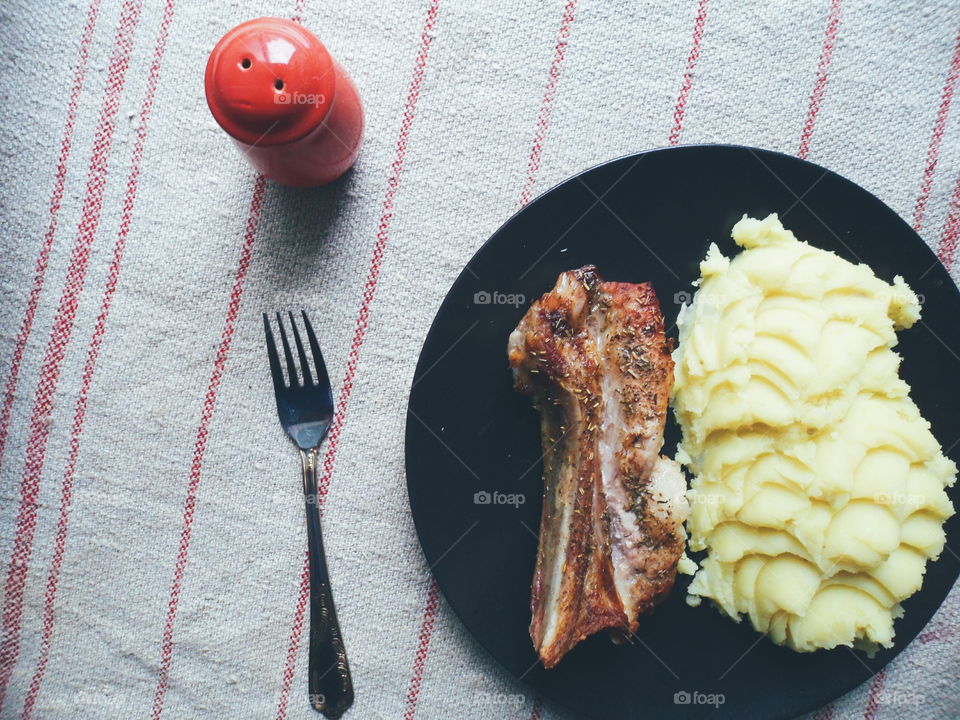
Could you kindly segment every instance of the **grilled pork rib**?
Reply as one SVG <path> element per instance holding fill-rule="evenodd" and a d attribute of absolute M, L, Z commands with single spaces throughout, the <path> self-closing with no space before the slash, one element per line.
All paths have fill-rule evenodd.
<path fill-rule="evenodd" d="M 553 290 L 534 302 L 508 341 L 508 354 L 516 389 L 529 394 L 541 415 L 541 434 L 544 462 L 544 502 L 532 596 L 531 637 L 545 667 L 553 667 L 579 640 L 608 627 L 619 633 L 636 632 L 639 615 L 655 607 L 670 591 L 685 542 L 686 484 L 678 464 L 659 455 L 674 369 L 656 296 L 651 285 L 603 282 L 592 265 L 560 275 Z"/>

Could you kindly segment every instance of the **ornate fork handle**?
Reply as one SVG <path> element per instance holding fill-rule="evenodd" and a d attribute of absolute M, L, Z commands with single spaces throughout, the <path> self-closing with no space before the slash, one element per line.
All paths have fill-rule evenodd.
<path fill-rule="evenodd" d="M 310 591 L 310 630 L 308 680 L 310 702 L 314 709 L 330 718 L 339 718 L 353 702 L 354 694 L 349 666 L 333 600 L 323 545 L 317 491 L 317 468 L 318 452 L 316 448 L 309 450 L 300 450 L 303 475 L 303 482 L 309 541 Z"/>

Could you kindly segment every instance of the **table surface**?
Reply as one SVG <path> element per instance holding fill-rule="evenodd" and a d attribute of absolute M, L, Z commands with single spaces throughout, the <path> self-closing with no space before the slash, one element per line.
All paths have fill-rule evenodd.
<path fill-rule="evenodd" d="M 418 546 L 408 508 L 403 467 L 404 410 L 419 348 L 445 292 L 473 251 L 521 205 L 578 170 L 637 150 L 677 143 L 732 142 L 794 153 L 827 166 L 872 191 L 912 224 L 958 280 L 957 242 L 960 231 L 960 109 L 952 107 L 960 70 L 960 7 L 955 3 L 836 0 L 730 3 L 713 0 L 643 3 L 560 0 L 534 3 L 430 1 L 397 3 L 237 0 L 219 5 L 171 0 L 10 1 L 0 14 L 0 45 L 4 50 L 0 111 L 0 294 L 0 550 L 6 562 L 0 644 L 0 717 L 313 718 L 306 701 L 305 535 L 297 457 L 277 423 L 264 355 L 260 312 L 306 307 L 314 317 L 334 384 L 337 414 L 323 454 L 321 483 L 329 561 L 358 696 L 349 718 L 569 718 L 505 674 L 466 633 L 441 599 Z M 297 17 L 320 37 L 357 82 L 368 115 L 365 144 L 355 170 L 329 188 L 298 191 L 259 179 L 212 119 L 204 102 L 201 70 L 217 38 L 237 23 L 262 15 Z M 956 589 L 925 631 L 882 673 L 814 717 L 960 717 Z"/>

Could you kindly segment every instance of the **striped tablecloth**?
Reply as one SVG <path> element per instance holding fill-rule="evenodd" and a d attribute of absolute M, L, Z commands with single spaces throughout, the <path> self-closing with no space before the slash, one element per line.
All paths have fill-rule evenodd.
<path fill-rule="evenodd" d="M 304 624 L 308 587 L 297 459 L 277 424 L 262 345 L 261 310 L 307 307 L 315 316 L 335 386 L 336 417 L 324 452 L 321 485 L 332 573 L 358 694 L 352 719 L 567 718 L 496 667 L 445 607 L 418 547 L 406 500 L 402 452 L 405 403 L 420 345 L 446 290 L 471 254 L 513 212 L 552 184 L 601 160 L 664 144 L 725 140 L 790 152 L 828 166 L 868 188 L 909 220 L 954 274 L 960 226 L 960 108 L 952 107 L 960 70 L 960 7 L 953 1 L 829 0 L 778 2 L 553 0 L 546 2 L 239 0 L 223 3 L 176 0 L 8 0 L 0 11 L 0 158 L 2 217 L 0 283 L 0 550 L 4 559 L 0 657 L 0 715 L 5 718 L 314 718 L 306 703 Z M 294 16 L 319 35 L 356 80 L 367 109 L 367 138 L 356 170 L 330 189 L 304 191 L 279 188 L 255 175 L 211 118 L 203 97 L 202 72 L 207 54 L 227 28 L 260 15 Z M 926 630 L 889 668 L 815 717 L 960 718 L 956 591 Z"/>

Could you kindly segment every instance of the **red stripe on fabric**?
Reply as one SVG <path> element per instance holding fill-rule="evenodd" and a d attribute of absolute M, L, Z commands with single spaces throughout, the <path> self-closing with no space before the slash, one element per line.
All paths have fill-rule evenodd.
<path fill-rule="evenodd" d="M 941 96 L 941 100 L 935 118 L 932 133 L 927 152 L 927 158 L 920 189 L 914 208 L 913 227 L 915 231 L 919 231 L 923 224 L 926 207 L 932 190 L 933 182 L 939 158 L 939 154 L 952 102 L 960 75 L 960 29 L 958 29 L 950 65 Z"/>
<path fill-rule="evenodd" d="M 958 174 L 953 194 L 949 206 L 948 215 L 941 238 L 938 251 L 938 257 L 949 272 L 952 268 L 958 245 L 958 235 L 960 235 L 960 174 Z"/>
<path fill-rule="evenodd" d="M 81 439 L 91 385 L 105 334 L 113 297 L 118 284 L 123 257 L 137 195 L 140 172 L 147 136 L 147 130 L 153 107 L 163 58 L 174 14 L 174 0 L 167 0 L 161 22 L 149 71 L 145 96 L 139 115 L 139 122 L 121 214 L 121 220 L 99 314 L 95 324 L 85 363 L 71 431 L 69 455 L 61 486 L 61 502 L 54 544 L 54 554 L 50 565 L 45 593 L 39 656 L 24 704 L 23 720 L 31 718 L 48 662 L 56 617 L 55 608 L 58 584 L 67 539 L 74 482 L 79 455 Z"/>
<path fill-rule="evenodd" d="M 828 74 L 839 29 L 841 6 L 840 0 L 832 0 L 826 24 L 814 87 L 811 93 L 806 117 L 802 131 L 797 156 L 804 160 L 808 155 L 811 141 L 815 130 L 816 122 L 826 91 L 828 79 Z M 832 703 L 820 709 L 814 720 L 829 720 L 834 715 L 834 707 Z"/>
<path fill-rule="evenodd" d="M 841 0 L 832 0 L 824 35 L 820 58 L 818 63 L 816 80 L 811 94 L 806 118 L 801 135 L 799 149 L 797 155 L 802 159 L 806 159 L 808 155 L 817 117 L 821 108 L 827 85 L 829 70 L 840 26 Z"/>
<path fill-rule="evenodd" d="M 20 489 L 21 496 L 15 537 L 5 589 L 5 600 L 2 620 L 4 639 L 0 652 L 0 709 L 5 699 L 7 686 L 19 653 L 24 590 L 37 522 L 37 499 L 50 427 L 54 395 L 73 328 L 85 279 L 87 267 L 101 215 L 110 151 L 116 124 L 116 120 L 142 4 L 140 0 L 126 0 L 122 8 L 106 83 L 105 96 L 94 141 L 80 223 L 59 305 L 41 367 L 26 449 L 26 463 Z"/>
<path fill-rule="evenodd" d="M 879 699 L 884 687 L 886 674 L 886 669 L 881 669 L 874 677 L 869 693 L 869 699 L 864 714 L 864 720 L 875 720 L 876 715 L 879 705 Z"/>
<path fill-rule="evenodd" d="M 957 636 L 957 627 L 949 626 L 934 629 L 920 636 L 921 642 L 925 644 L 932 642 L 937 642 Z"/>
<path fill-rule="evenodd" d="M 288 649 L 284 669 L 281 692 L 276 715 L 277 720 L 283 720 L 288 710 L 290 690 L 295 672 L 296 659 L 302 636 L 305 623 L 306 608 L 309 600 L 310 580 L 309 554 L 305 551 L 300 580 L 300 590 L 288 643 Z"/>
<path fill-rule="evenodd" d="M 392 165 L 383 202 L 381 215 L 366 282 L 364 287 L 345 374 L 338 396 L 334 418 L 327 442 L 327 446 L 318 483 L 318 504 L 322 513 L 336 461 L 337 451 L 356 374 L 362 347 L 368 326 L 370 312 L 389 239 L 389 232 L 394 215 L 394 203 L 405 161 L 410 135 L 418 104 L 439 9 L 439 0 L 431 0 L 421 35 L 420 44 L 415 61 Z M 286 716 L 301 636 L 300 632 L 292 630 L 284 670 L 276 717 L 281 720 Z M 301 574 L 302 581 L 294 616 L 294 626 L 303 614 L 309 599 L 309 578 Z M 308 571 L 309 559 L 305 558 L 304 571 Z"/>
<path fill-rule="evenodd" d="M 521 193 L 520 206 L 524 207 L 532 198 L 541 162 L 542 152 L 556 98 L 577 4 L 576 0 L 570 0 L 564 8 L 554 50 L 554 58 L 550 66 L 535 130 L 526 177 Z M 415 658 L 413 675 L 408 693 L 404 720 L 412 720 L 416 713 L 416 709 L 437 608 L 436 597 L 440 591 L 436 581 L 432 578 L 422 622 L 420 644 Z M 534 701 L 533 711 L 539 719 L 541 699 L 537 696 Z"/>
<path fill-rule="evenodd" d="M 244 290 L 244 282 L 251 261 L 266 185 L 266 178 L 260 174 L 255 182 L 240 256 L 229 300 L 226 316 L 207 391 L 205 395 L 194 447 L 194 453 L 183 510 L 181 536 L 172 579 L 168 609 L 162 637 L 160 657 L 160 666 L 151 718 L 158 720 L 162 714 L 165 694 L 168 688 L 170 669 L 172 661 L 174 625 L 181 593 L 192 533 L 192 525 L 196 510 L 197 496 L 202 476 L 202 469 L 210 428 L 234 333 Z"/>
<path fill-rule="evenodd" d="M 293 14 L 291 18 L 292 21 L 298 23 L 302 23 L 302 18 L 305 8 L 306 0 L 296 0 Z"/>
<path fill-rule="evenodd" d="M 572 26 L 577 0 L 569 0 L 564 8 L 553 56 L 548 75 L 548 80 L 545 86 L 536 125 L 535 135 L 529 158 L 526 177 L 521 194 L 520 207 L 524 206 L 533 198 L 533 193 L 541 163 L 543 147 L 556 97 Z"/>
<path fill-rule="evenodd" d="M 933 183 L 939 155 L 939 150 L 957 81 L 960 76 L 960 30 L 958 33 L 951 64 L 942 94 L 927 155 L 927 163 L 925 167 L 920 190 L 915 206 L 913 229 L 919 233 L 923 225 L 924 212 Z M 958 183 L 941 243 L 941 251 L 945 241 L 956 246 L 956 233 L 959 231 L 957 205 L 960 200 L 960 177 Z M 885 669 L 875 676 L 868 700 L 865 717 L 874 718 L 877 708 L 877 696 L 882 689 L 885 676 Z M 833 704 L 826 706 L 823 710 L 833 714 Z M 953 240 L 949 240 L 952 226 Z"/>
<path fill-rule="evenodd" d="M 813 716 L 813 720 L 832 720 L 834 713 L 834 708 L 832 704 L 830 704 L 822 708 L 816 712 Z"/>
<path fill-rule="evenodd" d="M 707 15 L 709 0 L 700 0 L 694 25 L 691 48 L 682 81 L 680 90 L 673 114 L 674 124 L 668 139 L 669 145 L 676 145 L 680 142 L 683 126 L 687 101 L 692 88 L 695 70 L 701 54 L 701 47 Z"/>
<path fill-rule="evenodd" d="M 434 578 L 429 587 L 426 605 L 420 631 L 417 651 L 414 659 L 413 672 L 408 690 L 403 720 L 413 720 L 415 716 L 419 694 L 421 690 L 426 662 L 439 605 L 439 585 Z"/>
<path fill-rule="evenodd" d="M 54 186 L 49 203 L 49 223 L 42 240 L 35 267 L 35 274 L 21 326 L 14 343 L 14 350 L 4 392 L 3 402 L 0 408 L 0 465 L 2 462 L 23 356 L 32 327 L 44 283 L 50 255 L 56 234 L 67 174 L 80 96 L 83 88 L 89 57 L 89 50 L 102 0 L 91 0 L 81 38 L 78 58 L 67 108 L 67 113 L 55 176 Z"/>
<path fill-rule="evenodd" d="M 678 145 L 681 136 L 687 100 L 692 89 L 695 70 L 701 54 L 701 46 L 706 23 L 709 0 L 700 0 L 695 21 L 690 52 L 688 56 L 686 68 L 682 81 L 680 90 L 673 114 L 674 124 L 668 139 L 669 145 Z M 540 720 L 542 712 L 542 697 L 538 694 L 534 699 L 530 720 Z M 538 133 L 535 143 L 539 141 L 541 137 Z M 526 204 L 526 200 L 521 199 L 521 205 Z"/>

